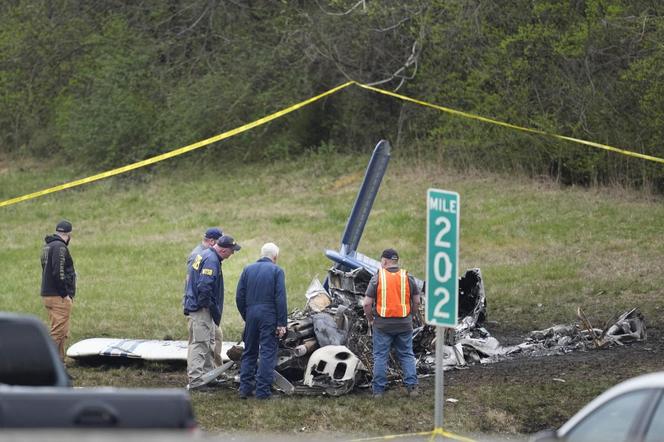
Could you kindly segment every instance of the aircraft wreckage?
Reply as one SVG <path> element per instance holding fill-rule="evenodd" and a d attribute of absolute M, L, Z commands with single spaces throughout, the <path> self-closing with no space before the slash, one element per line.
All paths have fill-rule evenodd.
<path fill-rule="evenodd" d="M 379 269 L 380 263 L 358 252 L 357 248 L 390 157 L 390 144 L 382 139 L 375 148 L 343 234 L 339 251 L 327 250 L 325 255 L 334 262 L 323 282 L 313 279 L 305 295 L 305 308 L 290 313 L 286 334 L 280 341 L 274 388 L 288 394 L 340 396 L 358 388 L 370 387 L 372 367 L 372 340 L 361 304 L 370 279 Z M 645 320 L 638 309 L 632 309 L 608 321 L 602 329 L 592 327 L 580 308 L 577 313 L 579 321 L 568 325 L 559 325 L 531 332 L 521 344 L 504 346 L 484 327 L 487 317 L 486 296 L 480 268 L 466 270 L 459 280 L 458 325 L 445 334 L 443 365 L 445 370 L 495 362 L 511 358 L 527 356 L 545 356 L 646 340 Z M 73 358 L 95 355 L 131 357 L 149 359 L 186 359 L 187 341 L 107 340 L 88 339 L 73 345 L 66 353 Z M 425 377 L 435 373 L 435 327 L 425 324 L 422 319 L 425 309 L 424 301 L 414 318 L 413 348 L 417 361 L 418 376 Z M 228 385 L 239 381 L 237 374 L 243 346 L 224 342 L 225 363 L 205 376 L 208 381 L 225 377 Z M 398 364 L 392 359 L 388 373 L 388 380 L 393 383 L 402 379 Z M 423 292 L 424 282 L 416 278 L 417 287 Z M 170 356 L 161 358 L 160 353 Z"/>
<path fill-rule="evenodd" d="M 347 393 L 356 387 L 370 387 L 372 360 L 371 338 L 362 308 L 362 299 L 371 275 L 365 268 L 359 268 L 345 272 L 333 267 L 328 274 L 329 289 L 325 289 L 319 281 L 314 280 L 306 294 L 307 302 L 304 310 L 294 312 L 290 315 L 287 334 L 281 342 L 276 370 L 293 383 L 295 394 L 326 394 L 335 396 Z M 579 309 L 579 323 L 557 326 L 531 332 L 523 342 L 517 345 L 503 346 L 483 325 L 487 317 L 485 293 L 480 269 L 470 269 L 459 279 L 459 324 L 447 334 L 444 347 L 443 364 L 445 370 L 496 362 L 510 358 L 528 356 L 546 356 L 646 340 L 645 319 L 637 309 L 633 309 L 612 320 L 602 329 L 592 327 Z M 414 320 L 413 350 L 416 356 L 418 377 L 431 376 L 435 371 L 435 327 L 422 323 L 423 306 L 419 315 Z M 387 378 L 392 382 L 401 380 L 401 373 L 396 369 L 399 365 L 392 360 Z"/>

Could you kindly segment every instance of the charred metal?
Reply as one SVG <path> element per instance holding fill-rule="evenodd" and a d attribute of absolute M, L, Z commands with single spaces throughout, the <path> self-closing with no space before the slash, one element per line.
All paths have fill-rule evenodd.
<path fill-rule="evenodd" d="M 294 394 L 322 394 L 337 396 L 370 386 L 371 372 L 373 364 L 371 338 L 362 307 L 362 299 L 371 275 L 366 269 L 360 268 L 345 272 L 333 267 L 328 272 L 329 289 L 325 289 L 320 281 L 314 279 L 305 295 L 307 300 L 304 309 L 292 312 L 289 318 L 288 333 L 280 342 L 279 355 L 276 370 L 292 383 Z M 646 339 L 645 319 L 638 309 L 632 309 L 608 321 L 603 328 L 593 328 L 579 308 L 578 322 L 532 331 L 520 344 L 504 346 L 486 329 L 487 307 L 486 296 L 480 269 L 469 269 L 459 280 L 459 323 L 446 337 L 443 360 L 445 370 L 462 368 L 472 365 L 498 362 L 509 358 L 545 356 L 625 344 Z M 413 348 L 417 359 L 418 376 L 425 377 L 435 372 L 435 328 L 421 322 L 424 305 L 419 314 L 414 316 Z M 390 368 L 388 379 L 395 383 L 401 380 L 400 370 Z M 391 367 L 397 367 L 397 362 L 392 360 Z"/>

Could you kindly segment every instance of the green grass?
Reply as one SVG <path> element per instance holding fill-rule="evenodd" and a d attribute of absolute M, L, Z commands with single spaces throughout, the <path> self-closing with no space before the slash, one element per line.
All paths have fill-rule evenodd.
<path fill-rule="evenodd" d="M 70 343 L 89 337 L 165 338 L 186 339 L 186 323 L 180 310 L 186 257 L 207 227 L 217 224 L 237 239 L 244 249 L 223 265 L 227 289 L 223 321 L 225 340 L 238 340 L 243 325 L 234 304 L 234 288 L 242 267 L 256 259 L 262 243 L 273 240 L 281 247 L 280 263 L 286 271 L 289 309 L 303 308 L 305 290 L 314 276 L 323 279 L 330 264 L 323 253 L 326 248 L 336 249 L 370 154 L 354 156 L 320 157 L 271 164 L 224 167 L 214 164 L 204 170 L 178 169 L 177 161 L 152 168 L 147 178 L 117 177 L 0 209 L 0 267 L 0 310 L 28 313 L 46 319 L 39 295 L 40 274 L 39 255 L 44 236 L 52 232 L 57 221 L 64 217 L 72 221 L 75 229 L 71 247 L 80 281 L 73 313 Z M 614 313 L 635 306 L 641 307 L 650 327 L 662 328 L 661 309 L 664 304 L 664 207 L 660 198 L 617 189 L 560 188 L 552 182 L 486 174 L 461 174 L 432 163 L 419 164 L 397 159 L 391 162 L 360 244 L 360 251 L 376 258 L 385 247 L 399 249 L 404 266 L 417 276 L 424 277 L 425 225 L 425 194 L 429 186 L 458 191 L 461 196 L 460 268 L 481 267 L 489 304 L 489 318 L 518 333 L 574 321 L 576 306 L 582 306 L 592 321 L 602 322 Z M 214 431 L 334 432 L 371 435 L 431 430 L 434 393 L 426 392 L 422 401 L 408 402 L 408 413 L 401 413 L 403 399 L 391 397 L 379 411 L 365 394 L 334 398 L 291 398 L 260 408 L 249 402 L 241 404 L 229 390 L 217 395 L 193 395 L 197 415 L 204 428 Z M 446 419 L 450 430 L 468 433 L 479 430 L 504 433 L 517 432 L 536 404 L 529 408 L 502 405 L 479 407 L 463 389 L 453 387 L 450 393 L 466 396 L 467 409 L 462 402 L 451 407 Z M 186 383 L 185 368 L 147 364 L 133 367 L 73 367 L 77 385 L 158 386 L 182 386 Z M 0 166 L 0 196 L 8 198 L 64 182 L 69 178 L 67 169 L 27 163 Z M 400 416 L 385 425 L 375 423 L 383 413 Z M 502 395 L 498 385 L 494 391 L 484 391 L 484 395 Z"/>

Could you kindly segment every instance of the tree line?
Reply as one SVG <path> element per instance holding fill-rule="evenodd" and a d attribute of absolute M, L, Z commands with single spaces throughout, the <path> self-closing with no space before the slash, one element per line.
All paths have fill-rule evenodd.
<path fill-rule="evenodd" d="M 59 159 L 94 170 L 122 165 L 215 135 L 305 99 L 351 79 L 433 103 L 535 129 L 598 142 L 664 158 L 664 3 L 656 0 L 403 0 L 398 2 L 371 0 L 114 0 L 7 0 L 0 7 L 0 153 Z M 196 161 L 254 161 L 319 153 L 364 151 L 382 137 L 390 140 L 399 154 L 437 157 L 455 166 L 550 175 L 566 184 L 618 184 L 664 191 L 664 165 L 540 136 L 534 136 L 445 114 L 352 87 L 276 121 L 193 155 Z"/>

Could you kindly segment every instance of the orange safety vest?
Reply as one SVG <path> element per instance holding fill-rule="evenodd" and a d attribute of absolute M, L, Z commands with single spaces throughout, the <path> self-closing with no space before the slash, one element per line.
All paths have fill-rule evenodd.
<path fill-rule="evenodd" d="M 402 269 L 393 273 L 382 268 L 378 271 L 378 280 L 376 292 L 376 311 L 379 316 L 384 317 L 397 317 L 402 318 L 407 317 L 410 313 L 411 308 L 410 303 L 410 286 L 407 272 Z"/>

